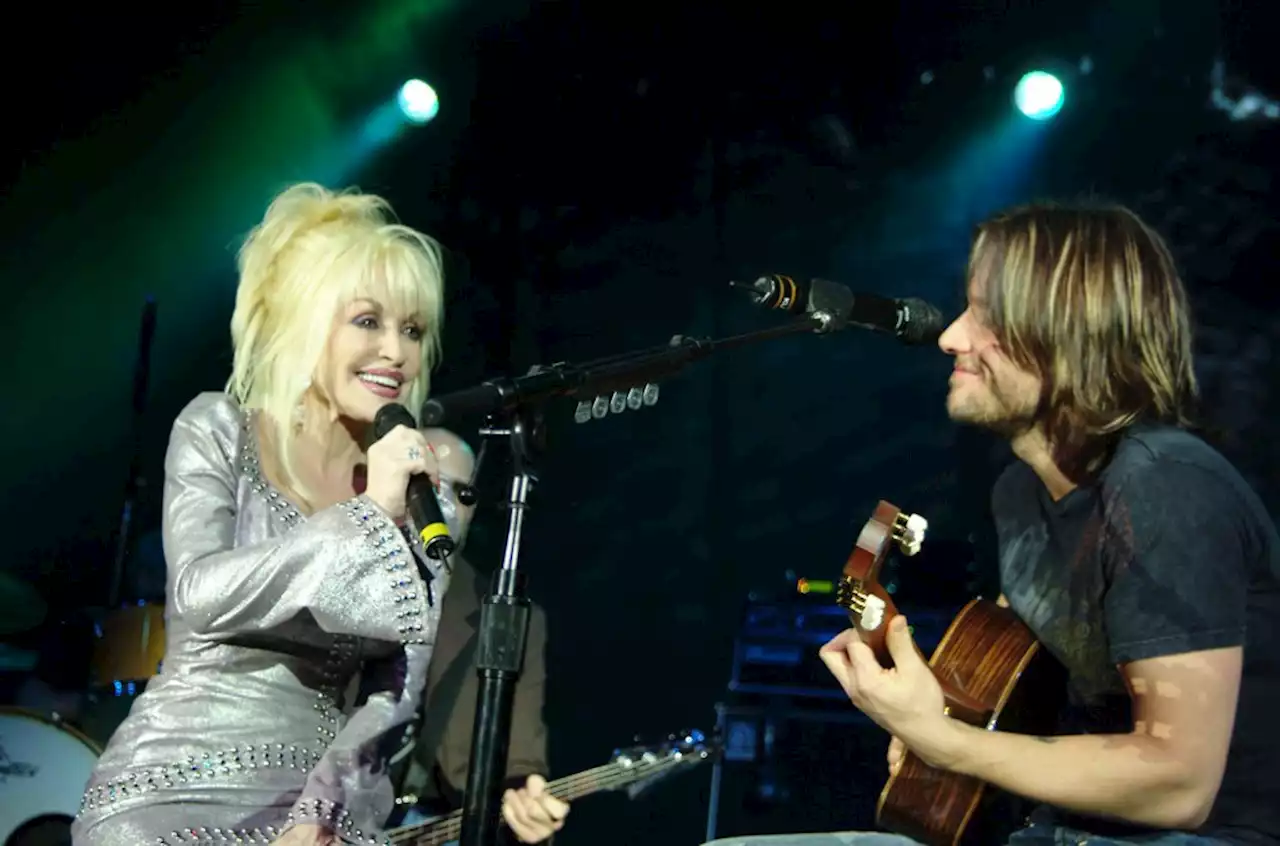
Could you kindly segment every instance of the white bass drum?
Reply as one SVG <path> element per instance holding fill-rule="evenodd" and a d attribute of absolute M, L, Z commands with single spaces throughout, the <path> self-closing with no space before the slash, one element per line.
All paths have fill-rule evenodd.
<path fill-rule="evenodd" d="M 70 824 L 79 810 L 84 789 L 102 749 L 81 732 L 44 713 L 0 705 L 0 846 L 48 846 L 70 842 Z"/>

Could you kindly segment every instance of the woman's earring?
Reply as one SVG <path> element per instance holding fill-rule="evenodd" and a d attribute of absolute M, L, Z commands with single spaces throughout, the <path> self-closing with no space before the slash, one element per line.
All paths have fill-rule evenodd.
<path fill-rule="evenodd" d="M 305 420 L 306 412 L 305 406 L 307 393 L 310 389 L 311 385 L 311 381 L 307 380 L 304 384 L 293 412 L 293 421 L 296 426 L 302 426 Z"/>

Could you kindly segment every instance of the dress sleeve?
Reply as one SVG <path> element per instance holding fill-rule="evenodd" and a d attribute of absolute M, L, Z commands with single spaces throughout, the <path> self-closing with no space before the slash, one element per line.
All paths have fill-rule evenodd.
<path fill-rule="evenodd" d="M 236 546 L 237 478 L 234 462 L 235 446 L 225 430 L 228 397 L 209 394 L 197 398 L 180 414 L 173 427 L 165 463 L 163 538 L 169 574 L 169 607 L 196 635 L 214 638 L 274 628 L 306 610 L 326 632 L 389 641 L 416 642 L 426 594 L 408 545 L 388 516 L 366 496 L 358 496 L 318 512 L 282 537 Z"/>

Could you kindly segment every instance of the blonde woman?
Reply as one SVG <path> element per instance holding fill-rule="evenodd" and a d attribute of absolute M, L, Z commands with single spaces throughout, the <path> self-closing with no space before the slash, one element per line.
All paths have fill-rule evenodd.
<path fill-rule="evenodd" d="M 399 428 L 369 446 L 371 424 L 380 407 L 395 401 L 416 412 L 429 388 L 429 371 L 438 356 L 443 303 L 439 248 L 429 237 L 392 221 L 388 204 L 375 196 L 302 184 L 280 193 L 239 251 L 240 282 L 231 325 L 235 364 L 225 392 L 200 394 L 181 412 L 173 427 L 165 464 L 163 534 L 168 573 L 167 650 L 163 666 L 108 746 L 89 782 L 72 834 L 82 846 L 130 846 L 228 842 L 298 844 L 374 843 L 393 802 L 385 757 L 403 743 L 421 695 L 449 573 L 407 540 L 405 494 L 409 476 L 425 472 L 437 482 L 441 509 L 456 538 L 463 538 L 471 515 L 455 496 L 454 483 L 470 476 L 473 460 L 466 444 L 448 431 Z M 568 806 L 525 789 L 505 796 L 504 815 L 539 823 L 522 829 L 538 840 L 557 830 Z"/>

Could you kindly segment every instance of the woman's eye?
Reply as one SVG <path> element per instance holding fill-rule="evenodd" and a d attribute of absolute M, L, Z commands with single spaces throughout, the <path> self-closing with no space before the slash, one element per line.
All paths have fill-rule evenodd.
<path fill-rule="evenodd" d="M 377 319 L 371 315 L 362 315 L 354 319 L 353 324 L 362 328 L 371 329 L 377 328 Z"/>
<path fill-rule="evenodd" d="M 411 340 L 420 341 L 422 337 L 422 329 L 411 325 L 404 328 L 404 332 Z"/>

